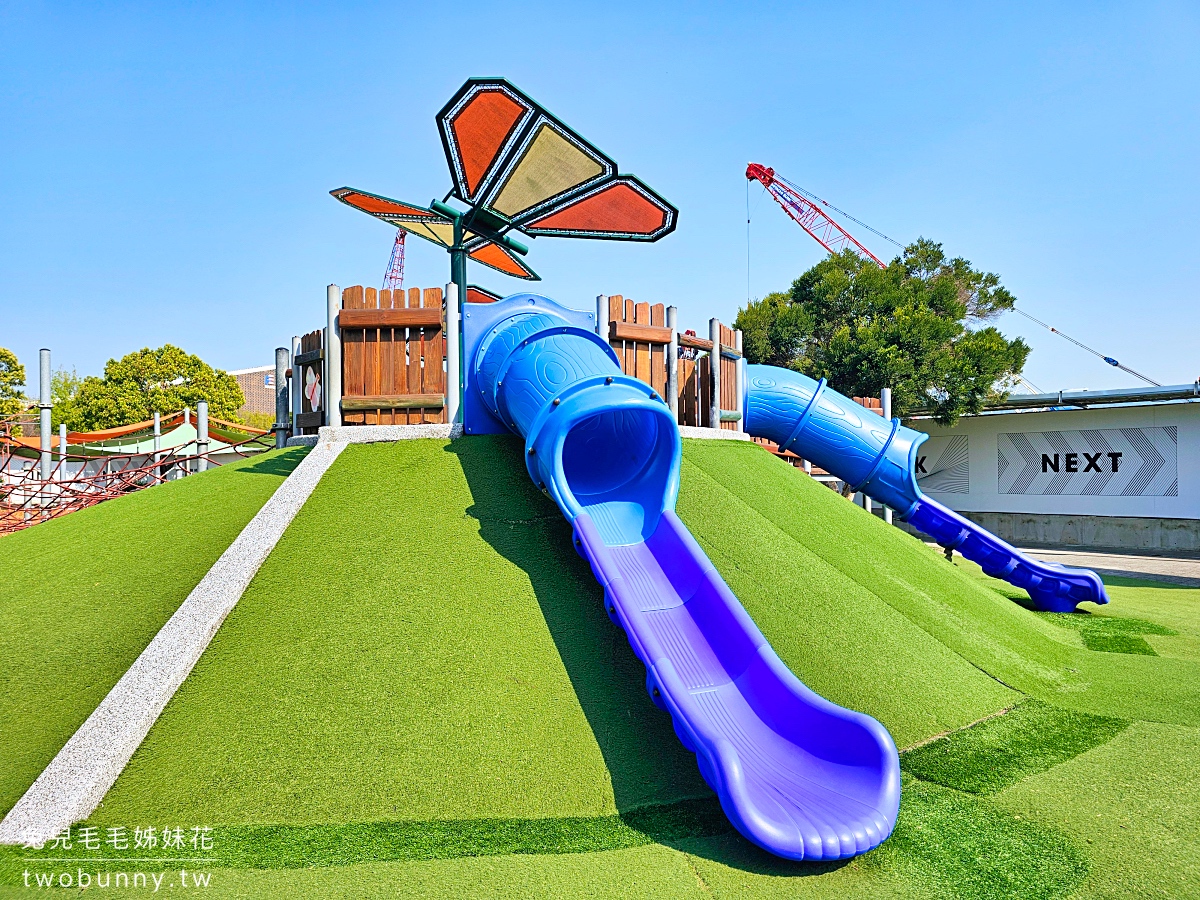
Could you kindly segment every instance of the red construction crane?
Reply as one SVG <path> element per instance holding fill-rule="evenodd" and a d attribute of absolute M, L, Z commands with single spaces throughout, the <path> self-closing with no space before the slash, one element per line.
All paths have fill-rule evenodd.
<path fill-rule="evenodd" d="M 406 232 L 402 229 L 398 229 L 387 269 L 382 286 L 384 290 L 400 290 L 403 286 L 405 247 L 405 236 Z"/>
<path fill-rule="evenodd" d="M 746 169 L 747 181 L 759 181 L 781 206 L 787 214 L 831 254 L 836 254 L 848 248 L 852 249 L 862 258 L 871 260 L 882 268 L 887 266 L 820 209 L 816 203 L 826 206 L 899 247 L 904 247 L 893 239 L 776 175 L 773 169 L 751 162 Z M 1088 346 L 1014 306 L 1013 311 L 1067 340 L 1110 365 L 1120 369 L 1154 386 L 1162 386 L 1111 357 Z M 1018 376 L 1021 382 L 1034 387 Z"/>
<path fill-rule="evenodd" d="M 804 196 L 806 192 L 777 175 L 773 169 L 751 162 L 746 169 L 746 179 L 760 182 L 791 218 L 816 240 L 832 255 L 849 248 L 865 259 L 869 259 L 885 269 L 885 264 L 826 214 L 813 202 Z"/>

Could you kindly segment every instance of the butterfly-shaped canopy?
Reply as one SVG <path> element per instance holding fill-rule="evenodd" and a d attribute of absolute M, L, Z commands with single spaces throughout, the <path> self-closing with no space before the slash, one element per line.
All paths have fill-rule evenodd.
<path fill-rule="evenodd" d="M 678 211 L 634 176 L 616 174 L 616 163 L 503 78 L 470 78 L 436 117 L 454 182 L 453 194 L 494 224 L 513 226 L 530 235 L 625 240 L 655 241 L 674 230 Z"/>
<path fill-rule="evenodd" d="M 339 200 L 414 235 L 453 251 L 455 220 L 463 227 L 461 248 L 469 258 L 516 278 L 540 279 L 509 247 L 525 248 L 506 234 L 514 228 L 529 235 L 620 240 L 655 241 L 674 230 L 678 211 L 634 176 L 617 174 L 616 163 L 503 78 L 469 79 L 436 117 L 454 182 L 451 193 L 470 208 L 463 213 L 434 200 L 432 209 L 345 187 L 330 192 Z"/>

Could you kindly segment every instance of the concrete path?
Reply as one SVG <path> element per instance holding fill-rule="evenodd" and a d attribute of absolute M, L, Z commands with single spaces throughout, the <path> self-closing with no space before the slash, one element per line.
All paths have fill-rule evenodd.
<path fill-rule="evenodd" d="M 1021 548 L 1023 552 L 1036 559 L 1069 566 L 1093 569 L 1099 574 L 1149 580 L 1200 588 L 1200 558 L 1179 556 L 1157 556 L 1123 553 L 1119 551 L 1091 550 L 1081 548 L 1059 549 Z"/>

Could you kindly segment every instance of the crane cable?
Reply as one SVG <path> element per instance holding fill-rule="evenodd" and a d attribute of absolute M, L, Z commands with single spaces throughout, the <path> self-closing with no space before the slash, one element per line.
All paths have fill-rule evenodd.
<path fill-rule="evenodd" d="M 1153 386 L 1161 387 L 1161 384 L 1120 363 L 1115 359 L 1097 351 L 1033 316 L 1023 310 L 1013 306 L 1011 310 L 1069 341 L 1089 353 L 1101 359 L 1110 365 L 1120 369 L 1144 381 Z"/>

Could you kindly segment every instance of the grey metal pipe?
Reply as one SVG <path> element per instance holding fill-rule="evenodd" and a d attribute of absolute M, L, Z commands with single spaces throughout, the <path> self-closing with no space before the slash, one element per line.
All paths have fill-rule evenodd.
<path fill-rule="evenodd" d="M 293 336 L 291 344 L 291 375 L 289 389 L 291 401 L 293 434 L 299 434 L 298 418 L 303 410 L 303 396 L 304 384 L 303 373 L 300 368 L 296 366 L 295 360 L 301 351 L 301 337 Z"/>
<path fill-rule="evenodd" d="M 1190 384 L 1093 391 L 1064 391 L 1040 394 L 1010 394 L 1002 401 L 987 406 L 986 410 L 1028 409 L 1061 406 L 1085 407 L 1125 403 L 1158 402 L 1177 400 L 1200 399 L 1200 381 Z M 911 415 L 929 414 L 932 410 L 928 408 L 915 408 Z"/>
<path fill-rule="evenodd" d="M 892 419 L 892 392 L 890 388 L 884 386 L 881 390 L 880 396 L 883 418 L 889 421 Z M 884 519 L 887 524 L 892 524 L 893 520 L 893 510 L 889 507 L 884 505 Z"/>
<path fill-rule="evenodd" d="M 59 430 L 59 453 L 60 463 L 65 460 L 68 450 L 68 439 L 67 441 L 68 430 L 65 423 L 60 423 Z"/>
<path fill-rule="evenodd" d="M 278 347 L 275 351 L 275 423 L 274 427 L 276 448 L 281 449 L 285 447 L 290 427 L 289 416 L 289 400 L 287 380 L 287 370 L 289 366 L 289 350 L 285 347 Z"/>
<path fill-rule="evenodd" d="M 719 320 L 715 317 L 710 319 L 710 339 L 713 345 L 710 355 L 710 372 L 711 390 L 710 413 L 710 427 L 720 430 L 721 418 L 720 389 L 721 385 L 721 344 L 720 340 L 721 330 Z"/>
<path fill-rule="evenodd" d="M 608 337 L 607 329 L 608 325 L 608 318 L 607 314 L 608 306 L 608 299 L 606 295 L 601 294 L 596 296 L 596 333 L 607 341 Z"/>
<path fill-rule="evenodd" d="M 445 286 L 446 378 L 446 419 L 449 424 L 461 423 L 462 373 L 461 324 L 462 312 L 457 284 L 451 282 Z"/>
<path fill-rule="evenodd" d="M 51 455 L 52 446 L 51 419 L 52 407 L 51 384 L 52 377 L 51 368 L 51 350 L 42 347 L 39 354 L 39 398 L 40 416 L 39 425 L 40 447 L 40 476 L 42 480 L 49 480 L 53 469 Z"/>
<path fill-rule="evenodd" d="M 209 449 L 208 414 L 208 403 L 204 400 L 199 400 L 197 406 L 197 434 L 196 447 L 197 457 L 196 471 L 203 472 L 207 470 L 208 466 L 207 454 Z"/>
<path fill-rule="evenodd" d="M 327 324 L 325 336 L 325 371 L 326 423 L 331 426 L 341 426 L 342 367 L 339 319 L 341 300 L 341 290 L 335 283 L 327 286 Z"/>
<path fill-rule="evenodd" d="M 666 309 L 667 324 L 670 329 L 670 340 L 667 350 L 667 403 L 677 423 L 679 416 L 678 406 L 679 396 L 678 373 L 678 363 L 679 349 L 677 323 L 677 307 L 671 306 Z"/>

